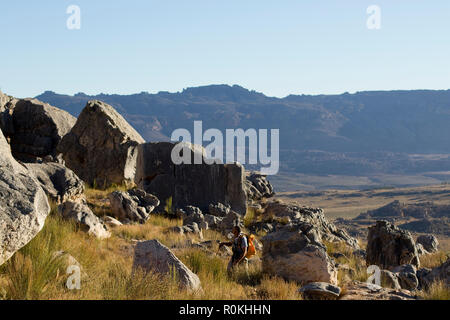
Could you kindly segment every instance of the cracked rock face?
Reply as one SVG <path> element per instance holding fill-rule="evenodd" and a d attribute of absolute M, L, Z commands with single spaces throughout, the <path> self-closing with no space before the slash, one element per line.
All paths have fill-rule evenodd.
<path fill-rule="evenodd" d="M 50 207 L 45 193 L 39 184 L 30 172 L 13 158 L 8 143 L 0 130 L 0 265 L 6 262 L 13 254 L 24 246 L 36 236 L 39 231 L 43 228 L 46 218 L 50 211 Z"/>
<path fill-rule="evenodd" d="M 57 147 L 62 138 L 70 131 L 75 123 L 76 119 L 67 112 L 59 109 L 35 99 L 22 99 L 15 101 L 14 105 L 10 102 L 7 118 L 5 120 L 4 129 L 5 135 L 9 137 L 13 156 L 20 161 L 32 163 L 37 162 L 48 156 L 57 157 Z"/>
<path fill-rule="evenodd" d="M 366 259 L 367 265 L 377 265 L 384 269 L 391 270 L 398 266 L 410 264 L 418 268 L 420 264 L 419 256 L 415 242 L 409 232 L 400 229 L 387 221 L 377 221 L 376 225 L 369 228 L 367 251 L 367 255 Z"/>
<path fill-rule="evenodd" d="M 264 198 L 272 198 L 275 194 L 273 187 L 269 181 L 267 180 L 267 176 L 260 174 L 256 172 L 252 172 L 250 173 L 246 173 L 245 187 L 248 199 L 253 200 L 261 200 Z"/>
<path fill-rule="evenodd" d="M 203 164 L 175 164 L 172 160 L 172 151 L 178 144 L 166 142 L 160 143 L 147 143 L 139 146 L 135 182 L 139 187 L 147 192 L 156 195 L 164 205 L 168 199 L 172 198 L 173 209 L 185 208 L 190 205 L 200 208 L 204 212 L 208 212 L 210 204 L 221 203 L 244 216 L 247 209 L 247 197 L 244 187 L 244 167 L 239 164 L 207 164 L 204 157 L 194 145 L 182 144 L 186 146 L 183 151 L 190 155 L 192 161 L 198 155 L 201 159 Z"/>
<path fill-rule="evenodd" d="M 72 129 L 61 141 L 58 147 L 58 151 L 62 153 L 67 167 L 74 171 L 82 180 L 91 185 L 95 184 L 100 187 L 106 187 L 112 184 L 120 184 L 124 182 L 133 182 L 136 169 L 137 146 L 145 141 L 127 121 L 111 106 L 100 101 L 89 101 L 81 113 Z"/>

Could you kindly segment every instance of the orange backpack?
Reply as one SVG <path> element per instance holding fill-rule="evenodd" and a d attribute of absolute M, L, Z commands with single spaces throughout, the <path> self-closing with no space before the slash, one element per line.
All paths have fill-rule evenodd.
<path fill-rule="evenodd" d="M 247 239 L 248 243 L 248 247 L 247 251 L 246 258 L 249 259 L 255 255 L 256 255 L 256 249 L 253 242 L 255 238 L 255 236 L 253 235 L 244 235 Z"/>

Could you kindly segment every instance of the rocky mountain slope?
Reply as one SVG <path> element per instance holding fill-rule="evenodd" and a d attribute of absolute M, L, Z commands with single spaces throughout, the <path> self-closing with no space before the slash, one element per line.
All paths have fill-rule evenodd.
<path fill-rule="evenodd" d="M 166 141 L 177 127 L 192 130 L 194 120 L 202 120 L 204 129 L 215 128 L 222 130 L 229 128 L 280 128 L 281 160 L 281 174 L 290 172 L 320 175 L 369 176 L 385 174 L 418 176 L 413 183 L 394 178 L 384 179 L 376 178 L 365 184 L 411 185 L 423 183 L 437 183 L 448 180 L 448 176 L 439 173 L 450 166 L 450 147 L 448 143 L 450 114 L 450 91 L 400 91 L 360 92 L 353 94 L 308 96 L 304 95 L 292 95 L 282 99 L 270 97 L 238 86 L 215 85 L 203 87 L 190 88 L 177 93 L 161 92 L 157 94 L 111 95 L 102 94 L 95 96 L 89 96 L 81 93 L 74 96 L 63 95 L 48 91 L 36 98 L 57 106 L 77 117 L 88 100 L 99 99 L 112 105 L 141 135 L 146 141 Z"/>

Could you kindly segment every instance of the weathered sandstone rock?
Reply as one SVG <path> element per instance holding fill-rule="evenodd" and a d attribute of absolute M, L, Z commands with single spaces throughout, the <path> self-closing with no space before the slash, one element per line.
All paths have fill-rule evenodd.
<path fill-rule="evenodd" d="M 47 156 L 57 157 L 57 147 L 61 140 L 72 128 L 76 120 L 72 115 L 64 111 L 34 99 L 23 99 L 17 101 L 14 106 L 9 112 L 11 117 L 6 129 L 6 134 L 10 139 L 12 153 L 15 158 L 24 162 L 35 162 Z"/>
<path fill-rule="evenodd" d="M 57 149 L 62 153 L 67 166 L 71 169 L 82 179 L 91 185 L 95 184 L 100 187 L 106 187 L 112 184 L 120 184 L 124 182 L 133 182 L 136 168 L 137 146 L 145 141 L 125 120 L 114 108 L 103 102 L 94 100 L 88 102 L 78 118 L 75 125 L 69 133 L 63 138 Z"/>
<path fill-rule="evenodd" d="M 377 265 L 384 269 L 392 270 L 395 267 L 406 264 L 411 264 L 417 268 L 420 264 L 419 257 L 415 243 L 409 232 L 400 229 L 387 221 L 377 221 L 376 225 L 369 228 L 367 251 L 367 255 L 366 259 L 367 265 Z"/>
<path fill-rule="evenodd" d="M 244 188 L 244 167 L 239 164 L 206 164 L 204 156 L 202 164 L 174 164 L 171 157 L 173 148 L 179 144 L 165 143 L 147 143 L 139 146 L 135 183 L 142 189 L 149 193 L 155 194 L 160 200 L 163 205 L 171 197 L 173 209 L 183 208 L 190 205 L 200 208 L 203 212 L 207 212 L 210 204 L 222 203 L 242 215 L 246 214 L 247 204 L 247 198 Z M 199 151 L 192 145 L 182 144 L 186 147 L 182 152 L 190 152 L 192 161 Z"/>
<path fill-rule="evenodd" d="M 262 266 L 265 273 L 282 277 L 287 280 L 291 280 L 306 284 L 312 282 L 326 282 L 337 286 L 337 270 L 333 261 L 328 255 L 324 246 L 321 242 L 316 230 L 308 223 L 304 223 L 295 227 L 287 226 L 269 234 L 262 239 L 263 245 Z"/>
<path fill-rule="evenodd" d="M 84 191 L 85 190 L 84 183 L 74 172 L 63 165 L 56 163 L 44 163 L 36 164 L 26 164 L 26 167 L 34 174 L 47 195 L 54 201 L 59 204 L 69 200 L 75 200 L 83 197 Z"/>
<path fill-rule="evenodd" d="M 157 240 L 151 240 L 147 241 L 141 241 L 136 244 L 133 267 L 134 272 L 140 269 L 146 272 L 153 271 L 164 275 L 168 275 L 174 272 L 180 284 L 180 286 L 189 290 L 194 291 L 201 289 L 201 282 L 197 275 L 187 268 L 167 247 L 163 245 Z"/>
<path fill-rule="evenodd" d="M 123 222 L 131 221 L 132 222 L 145 223 L 150 217 L 150 215 L 157 206 L 159 206 L 160 202 L 156 197 L 141 190 L 137 189 L 131 189 L 126 192 L 120 191 L 116 191 L 108 195 L 111 206 L 113 216 Z"/>
<path fill-rule="evenodd" d="M 64 218 L 73 220 L 80 225 L 82 229 L 90 235 L 96 237 L 100 239 L 105 239 L 110 237 L 111 235 L 104 223 L 95 215 L 84 201 L 78 201 L 76 202 L 68 201 L 58 206 L 58 211 L 60 215 Z"/>

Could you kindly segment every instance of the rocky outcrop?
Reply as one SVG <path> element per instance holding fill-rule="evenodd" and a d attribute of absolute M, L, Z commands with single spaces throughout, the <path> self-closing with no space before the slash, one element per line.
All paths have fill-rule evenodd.
<path fill-rule="evenodd" d="M 356 281 L 352 283 L 347 285 L 345 292 L 339 300 L 416 300 L 419 298 L 407 290 L 383 288 L 379 286 L 372 284 Z"/>
<path fill-rule="evenodd" d="M 228 215 L 228 214 L 231 210 L 230 206 L 226 206 L 221 203 L 216 203 L 218 204 L 210 204 L 209 207 L 209 214 L 218 217 L 224 217 Z"/>
<path fill-rule="evenodd" d="M 67 112 L 54 107 L 34 99 L 24 99 L 16 101 L 13 107 L 9 106 L 9 120 L 6 122 L 4 130 L 5 134 L 10 140 L 12 153 L 15 158 L 24 162 L 37 162 L 48 156 L 57 157 L 57 146 L 61 140 L 71 129 L 75 123 L 76 119 Z"/>
<path fill-rule="evenodd" d="M 267 179 L 267 175 L 263 175 L 257 172 L 250 172 L 246 174 L 245 184 L 245 188 L 247 195 L 248 200 L 254 200 L 256 201 L 261 200 L 264 198 L 272 198 L 275 194 L 273 187 Z"/>
<path fill-rule="evenodd" d="M 135 249 L 133 268 L 134 272 L 138 271 L 139 269 L 149 273 L 151 271 L 159 273 L 163 275 L 172 275 L 178 280 L 181 287 L 193 291 L 201 290 L 201 282 L 197 275 L 187 268 L 170 250 L 170 249 L 163 245 L 157 240 L 151 240 L 147 241 L 142 241 L 137 243 Z"/>
<path fill-rule="evenodd" d="M 86 201 L 78 201 L 76 202 L 68 201 L 58 206 L 58 212 L 63 218 L 73 220 L 80 226 L 82 230 L 86 232 L 90 235 L 95 237 L 99 239 L 105 239 L 110 237 L 111 235 L 103 221 L 98 218 L 91 210 L 85 202 Z"/>
<path fill-rule="evenodd" d="M 24 246 L 36 236 L 39 231 L 43 228 L 46 218 L 50 211 L 50 207 L 45 193 L 39 184 L 30 172 L 13 158 L 8 143 L 0 130 L 0 242 L 1 246 L 0 251 L 0 265 L 6 262 L 13 254 Z"/>
<path fill-rule="evenodd" d="M 341 288 L 337 286 L 328 283 L 320 282 L 314 282 L 302 287 L 299 291 L 306 298 L 312 300 L 334 300 L 338 298 L 341 292 Z"/>
<path fill-rule="evenodd" d="M 419 257 L 415 243 L 409 232 L 400 229 L 386 221 L 377 221 L 376 225 L 369 228 L 367 251 L 367 255 L 366 259 L 367 265 L 377 265 L 384 269 L 392 270 L 395 267 L 406 264 L 411 264 L 417 268 L 420 264 Z"/>
<path fill-rule="evenodd" d="M 282 202 L 282 201 L 277 200 L 265 203 L 263 206 L 263 211 L 262 220 L 267 223 L 271 224 L 275 229 L 279 226 L 288 225 L 293 225 L 305 222 L 312 225 L 322 240 L 332 242 L 344 242 L 355 249 L 359 249 L 359 245 L 356 239 L 350 236 L 344 229 L 340 229 L 326 219 L 323 210 L 319 208 L 311 208 Z M 259 227 L 262 228 L 261 224 Z"/>
<path fill-rule="evenodd" d="M 136 167 L 137 146 L 145 141 L 124 119 L 120 114 L 115 111 L 113 107 L 100 101 L 89 101 L 78 118 L 75 125 L 69 133 L 63 138 L 57 149 L 62 153 L 67 166 L 71 169 L 82 179 L 87 183 L 101 187 L 106 187 L 112 184 L 120 184 L 127 181 L 131 183 L 134 179 Z"/>
<path fill-rule="evenodd" d="M 109 199 L 113 216 L 121 221 L 125 223 L 133 222 L 144 223 L 150 218 L 150 215 L 157 206 L 159 206 L 160 202 L 157 197 L 138 189 L 131 189 L 126 192 L 120 191 L 116 191 L 108 195 L 108 199 Z"/>
<path fill-rule="evenodd" d="M 334 261 L 328 256 L 325 246 L 321 243 L 319 234 L 311 223 L 304 222 L 294 226 L 286 226 L 275 232 L 270 233 L 262 239 L 263 245 L 262 264 L 264 272 L 271 275 L 279 276 L 285 279 L 290 280 L 297 281 L 305 284 L 313 282 L 324 282 L 337 285 L 337 271 Z"/>
<path fill-rule="evenodd" d="M 416 240 L 417 243 L 422 245 L 424 249 L 428 252 L 433 253 L 437 252 L 438 250 L 439 241 L 438 240 L 434 235 L 430 234 L 428 235 L 423 235 L 419 236 Z"/>
<path fill-rule="evenodd" d="M 147 143 L 139 146 L 135 183 L 142 189 L 149 193 L 154 194 L 165 204 L 166 200 L 172 198 L 172 205 L 174 210 L 191 205 L 199 208 L 206 213 L 210 204 L 222 203 L 242 215 L 246 214 L 247 204 L 247 199 L 244 187 L 244 167 L 239 164 L 207 164 L 203 154 L 198 155 L 202 160 L 202 164 L 174 164 L 171 157 L 173 148 L 177 146 L 181 149 L 179 144 L 165 143 Z M 193 163 L 195 155 L 201 153 L 193 145 L 183 144 L 183 152 L 190 154 Z"/>
<path fill-rule="evenodd" d="M 63 165 L 56 163 L 42 163 L 40 164 L 26 164 L 26 167 L 34 174 L 49 198 L 59 204 L 69 200 L 75 200 L 83 197 L 84 191 L 85 190 L 84 183 L 74 172 Z"/>

